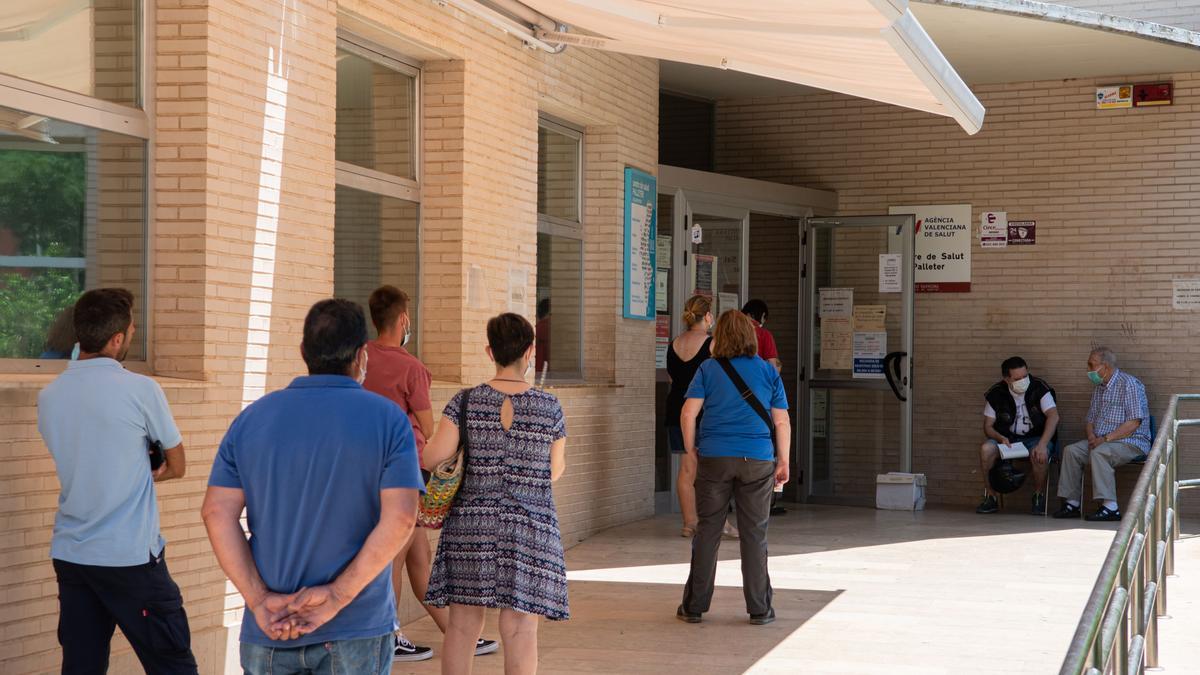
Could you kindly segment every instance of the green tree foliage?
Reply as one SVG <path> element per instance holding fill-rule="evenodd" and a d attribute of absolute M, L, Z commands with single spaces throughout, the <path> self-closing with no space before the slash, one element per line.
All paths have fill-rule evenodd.
<path fill-rule="evenodd" d="M 86 154 L 78 152 L 53 152 L 6 149 L 0 151 L 0 232 L 7 231 L 8 238 L 16 244 L 16 256 L 83 257 L 86 226 Z M 48 328 L 57 316 L 72 303 L 83 288 L 83 270 L 36 269 L 20 270 L 0 268 L 0 358 L 36 358 L 43 352 Z"/>

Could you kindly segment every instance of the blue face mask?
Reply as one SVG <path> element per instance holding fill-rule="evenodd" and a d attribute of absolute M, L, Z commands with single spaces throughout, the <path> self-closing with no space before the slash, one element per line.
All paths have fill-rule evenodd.
<path fill-rule="evenodd" d="M 1103 378 L 1098 371 L 1090 371 L 1086 374 L 1093 385 L 1099 385 L 1103 383 Z"/>

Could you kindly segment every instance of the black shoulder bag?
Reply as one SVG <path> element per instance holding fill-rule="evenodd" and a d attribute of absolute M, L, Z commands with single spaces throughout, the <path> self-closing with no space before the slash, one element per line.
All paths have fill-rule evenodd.
<path fill-rule="evenodd" d="M 742 398 L 767 426 L 772 440 L 772 447 L 774 447 L 775 439 L 775 427 L 767 410 L 758 399 L 753 392 L 728 359 L 724 358 L 715 359 L 738 390 Z"/>

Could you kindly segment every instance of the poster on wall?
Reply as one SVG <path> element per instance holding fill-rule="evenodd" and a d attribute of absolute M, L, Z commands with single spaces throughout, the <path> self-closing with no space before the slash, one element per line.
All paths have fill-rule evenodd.
<path fill-rule="evenodd" d="M 981 221 L 980 238 L 981 248 L 1006 248 L 1008 241 L 1008 221 L 1006 212 L 995 212 L 989 211 L 981 214 Z"/>
<path fill-rule="evenodd" d="M 658 234 L 657 238 L 656 249 L 656 263 L 659 269 L 670 269 L 672 266 L 672 254 L 673 238 L 669 235 Z"/>
<path fill-rule="evenodd" d="M 656 229 L 656 208 L 657 190 L 656 177 L 631 167 L 625 167 L 624 231 L 624 317 L 632 319 L 655 320 L 656 255 L 657 234 Z"/>
<path fill-rule="evenodd" d="M 1180 278 L 1173 280 L 1173 285 L 1172 306 L 1175 311 L 1191 311 L 1200 310 L 1200 279 L 1184 279 Z"/>
<path fill-rule="evenodd" d="M 739 295 L 736 293 L 718 293 L 718 309 L 716 317 L 728 310 L 740 310 L 740 304 Z"/>
<path fill-rule="evenodd" d="M 1007 241 L 1008 245 L 1036 245 L 1036 221 L 1011 221 L 1007 223 Z"/>
<path fill-rule="evenodd" d="M 854 332 L 853 337 L 853 378 L 862 379 L 884 379 L 884 361 L 886 353 L 887 333 L 880 331 L 871 331 L 867 332 Z"/>
<path fill-rule="evenodd" d="M 691 281 L 692 295 L 701 295 L 715 299 L 717 278 L 717 267 L 718 261 L 715 256 L 697 254 L 692 256 Z"/>
<path fill-rule="evenodd" d="M 915 266 L 915 292 L 971 292 L 971 251 L 972 239 L 971 208 L 969 204 L 955 205 L 929 205 L 893 206 L 889 208 L 889 215 L 914 214 L 916 221 Z M 897 251 L 901 249 L 893 242 L 889 242 L 889 251 Z M 891 238 L 898 239 L 898 235 L 892 234 Z"/>
<path fill-rule="evenodd" d="M 656 273 L 655 306 L 657 312 L 668 312 L 669 284 L 670 273 L 668 269 L 659 268 Z"/>

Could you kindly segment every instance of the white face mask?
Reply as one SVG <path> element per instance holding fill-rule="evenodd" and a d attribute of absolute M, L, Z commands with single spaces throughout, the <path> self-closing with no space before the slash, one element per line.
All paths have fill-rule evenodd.
<path fill-rule="evenodd" d="M 402 339 L 401 346 L 406 346 L 410 341 L 411 337 L 411 333 L 410 328 L 406 327 L 404 335 Z"/>
<path fill-rule="evenodd" d="M 1030 383 L 1030 379 L 1027 375 L 1026 377 L 1016 381 L 1011 384 L 1010 387 L 1013 392 L 1017 394 L 1024 394 L 1029 389 Z"/>

